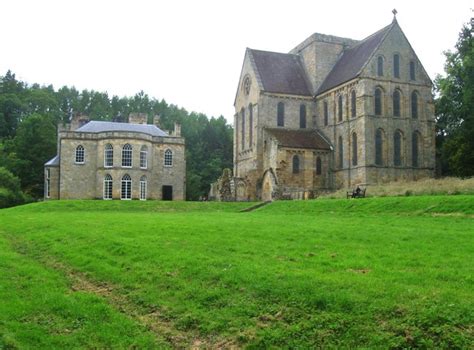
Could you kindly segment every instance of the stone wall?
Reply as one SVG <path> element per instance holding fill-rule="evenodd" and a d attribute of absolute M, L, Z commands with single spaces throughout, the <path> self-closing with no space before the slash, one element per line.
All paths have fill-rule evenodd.
<path fill-rule="evenodd" d="M 163 137 L 153 137 L 149 135 L 126 132 L 109 132 L 97 134 L 90 133 L 63 132 L 60 136 L 61 140 L 60 155 L 61 162 L 60 199 L 86 199 L 103 198 L 103 180 L 107 174 L 111 176 L 113 181 L 112 198 L 121 199 L 121 179 L 126 173 L 132 178 L 132 199 L 139 199 L 141 176 L 146 176 L 147 182 L 147 199 L 162 199 L 162 185 L 173 186 L 173 200 L 185 200 L 185 179 L 186 167 L 185 163 L 184 142 L 183 138 Z M 125 144 L 130 144 L 132 148 L 132 167 L 122 167 L 122 149 Z M 104 167 L 104 149 L 107 144 L 113 145 L 113 167 Z M 75 164 L 75 150 L 78 145 L 82 145 L 85 150 L 85 164 Z M 147 168 L 140 168 L 140 150 L 142 146 L 147 146 Z M 164 165 L 164 153 L 168 149 L 172 150 L 173 157 L 173 163 L 172 167 Z"/>
<path fill-rule="evenodd" d="M 57 166 L 46 166 L 44 170 L 45 187 L 45 193 L 44 195 L 45 199 L 59 199 L 59 167 Z M 48 175 L 48 171 L 49 173 L 49 188 L 50 192 L 48 197 L 46 192 L 47 188 L 47 186 L 46 182 Z"/>
<path fill-rule="evenodd" d="M 301 56 L 312 87 L 313 94 L 315 94 L 318 89 L 334 66 L 344 48 L 357 42 L 356 40 L 315 33 L 292 50 L 290 52 Z"/>

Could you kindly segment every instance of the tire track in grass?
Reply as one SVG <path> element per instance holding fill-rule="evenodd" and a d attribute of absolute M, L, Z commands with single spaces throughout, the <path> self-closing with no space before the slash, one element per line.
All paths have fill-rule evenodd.
<path fill-rule="evenodd" d="M 175 328 L 172 322 L 163 319 L 164 317 L 158 309 L 149 310 L 142 306 L 137 305 L 127 297 L 117 292 L 119 288 L 107 282 L 99 281 L 94 281 L 88 277 L 82 272 L 76 270 L 71 267 L 66 265 L 49 255 L 45 255 L 39 256 L 32 254 L 28 243 L 21 241 L 16 237 L 10 235 L 6 235 L 13 250 L 17 253 L 28 257 L 35 260 L 46 267 L 53 269 L 62 273 L 70 283 L 71 292 L 84 292 L 93 294 L 106 300 L 106 302 L 119 312 L 134 320 L 156 335 L 160 339 L 164 339 L 170 343 L 173 348 L 184 349 L 236 349 L 240 347 L 232 340 L 228 339 L 205 339 L 200 337 L 196 332 L 190 331 L 183 332 Z"/>

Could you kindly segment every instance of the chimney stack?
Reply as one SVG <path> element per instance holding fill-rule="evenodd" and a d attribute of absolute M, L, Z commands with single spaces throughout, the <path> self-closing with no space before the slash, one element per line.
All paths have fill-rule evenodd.
<path fill-rule="evenodd" d="M 176 122 L 175 122 L 174 127 L 174 133 L 173 133 L 175 137 L 181 137 L 181 124 Z"/>
<path fill-rule="evenodd" d="M 129 121 L 127 121 L 131 124 L 147 124 L 147 114 L 145 113 L 130 113 L 129 116 Z"/>
<path fill-rule="evenodd" d="M 77 114 L 74 116 L 73 116 L 70 122 L 69 126 L 69 130 L 74 131 L 89 122 L 89 117 L 85 115 Z"/>
<path fill-rule="evenodd" d="M 156 127 L 160 128 L 160 122 L 161 116 L 158 114 L 154 116 L 153 119 L 153 123 Z"/>

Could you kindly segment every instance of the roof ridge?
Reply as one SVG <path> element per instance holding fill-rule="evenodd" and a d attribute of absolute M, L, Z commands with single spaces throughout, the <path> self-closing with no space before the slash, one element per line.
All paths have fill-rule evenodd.
<path fill-rule="evenodd" d="M 355 45 L 351 46 L 344 50 L 342 51 L 345 52 L 354 49 L 363 44 L 370 39 L 375 36 L 386 30 L 390 29 L 388 28 L 394 25 L 394 22 L 391 22 L 390 24 L 373 33 L 365 38 L 357 42 Z"/>
<path fill-rule="evenodd" d="M 248 50 L 253 51 L 268 53 L 274 54 L 287 55 L 293 56 L 300 57 L 300 55 L 291 53 L 286 53 L 273 51 L 263 50 L 248 48 Z"/>
<path fill-rule="evenodd" d="M 359 76 L 390 31 L 397 22 L 393 22 L 368 36 L 355 45 L 344 50 L 342 52 L 340 56 L 329 73 L 325 78 L 317 90 L 316 95 L 321 94 L 331 89 L 355 78 Z"/>

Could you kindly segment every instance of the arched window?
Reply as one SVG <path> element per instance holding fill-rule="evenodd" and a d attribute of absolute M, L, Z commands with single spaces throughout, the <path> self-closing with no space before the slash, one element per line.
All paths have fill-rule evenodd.
<path fill-rule="evenodd" d="M 418 117 L 418 95 L 414 90 L 411 95 L 411 115 L 413 119 L 419 118 Z"/>
<path fill-rule="evenodd" d="M 375 164 L 378 165 L 383 165 L 383 132 L 380 128 L 376 130 L 375 139 Z"/>
<path fill-rule="evenodd" d="M 277 106 L 277 126 L 284 126 L 284 104 L 283 102 L 279 102 Z"/>
<path fill-rule="evenodd" d="M 248 109 L 249 107 L 249 147 L 252 147 L 253 141 L 253 111 L 252 104 L 249 104 Z"/>
<path fill-rule="evenodd" d="M 241 150 L 244 150 L 245 148 L 245 110 L 243 107 L 241 110 Z"/>
<path fill-rule="evenodd" d="M 401 96 L 399 90 L 395 90 L 393 94 L 393 115 L 396 117 L 400 117 L 400 104 Z"/>
<path fill-rule="evenodd" d="M 394 165 L 397 166 L 401 166 L 402 164 L 401 149 L 402 135 L 400 131 L 398 129 L 394 134 Z"/>
<path fill-rule="evenodd" d="M 132 146 L 129 144 L 125 144 L 122 149 L 122 167 L 132 167 Z"/>
<path fill-rule="evenodd" d="M 104 178 L 103 189 L 103 199 L 112 199 L 112 195 L 113 181 L 111 175 L 107 174 Z"/>
<path fill-rule="evenodd" d="M 322 173 L 322 162 L 320 157 L 318 156 L 316 159 L 316 175 L 321 175 Z"/>
<path fill-rule="evenodd" d="M 400 78 L 400 57 L 398 54 L 394 54 L 393 59 L 393 73 L 395 78 Z"/>
<path fill-rule="evenodd" d="M 410 80 L 416 80 L 415 67 L 415 63 L 414 61 L 410 61 Z"/>
<path fill-rule="evenodd" d="M 376 116 L 380 116 L 382 113 L 382 91 L 380 88 L 376 88 L 375 90 L 374 99 L 374 111 Z"/>
<path fill-rule="evenodd" d="M 419 133 L 415 131 L 412 135 L 412 166 L 414 167 L 418 167 L 419 165 Z"/>
<path fill-rule="evenodd" d="M 303 104 L 301 104 L 300 107 L 300 128 L 306 128 L 306 106 Z"/>
<path fill-rule="evenodd" d="M 324 113 L 324 126 L 328 126 L 329 113 L 328 112 L 328 105 L 327 101 L 324 101 L 323 105 Z"/>
<path fill-rule="evenodd" d="M 358 164 L 358 150 L 357 139 L 357 135 L 354 131 L 354 133 L 352 133 L 352 165 L 355 166 Z"/>
<path fill-rule="evenodd" d="M 146 176 L 142 176 L 140 179 L 140 195 L 139 199 L 142 200 L 146 200 L 147 198 L 147 180 Z"/>
<path fill-rule="evenodd" d="M 131 198 L 131 193 L 132 181 L 129 175 L 127 174 L 126 174 L 122 177 L 121 184 L 121 199 L 124 200 L 130 200 Z"/>
<path fill-rule="evenodd" d="M 75 163 L 79 164 L 83 164 L 85 161 L 85 151 L 83 146 L 82 145 L 78 145 L 76 148 L 75 153 Z"/>
<path fill-rule="evenodd" d="M 338 164 L 339 168 L 342 168 L 343 166 L 343 141 L 342 136 L 339 136 L 338 141 Z"/>
<path fill-rule="evenodd" d="M 351 117 L 354 118 L 356 117 L 356 94 L 355 90 L 352 90 L 351 95 Z"/>
<path fill-rule="evenodd" d="M 148 150 L 147 146 L 143 145 L 140 150 L 140 168 L 145 169 L 147 168 Z"/>
<path fill-rule="evenodd" d="M 343 99 L 342 95 L 339 95 L 338 100 L 338 121 L 342 121 L 343 117 Z"/>
<path fill-rule="evenodd" d="M 383 65 L 384 61 L 382 56 L 378 56 L 377 61 L 377 75 L 379 76 L 383 76 Z"/>
<path fill-rule="evenodd" d="M 113 147 L 111 144 L 107 144 L 104 149 L 104 167 L 112 167 L 113 165 Z"/>
<path fill-rule="evenodd" d="M 293 158 L 293 174 L 298 174 L 300 169 L 300 164 L 298 155 L 294 155 Z"/>
<path fill-rule="evenodd" d="M 164 154 L 164 165 L 168 167 L 171 167 L 173 164 L 173 154 L 171 150 L 169 149 L 167 149 Z"/>

